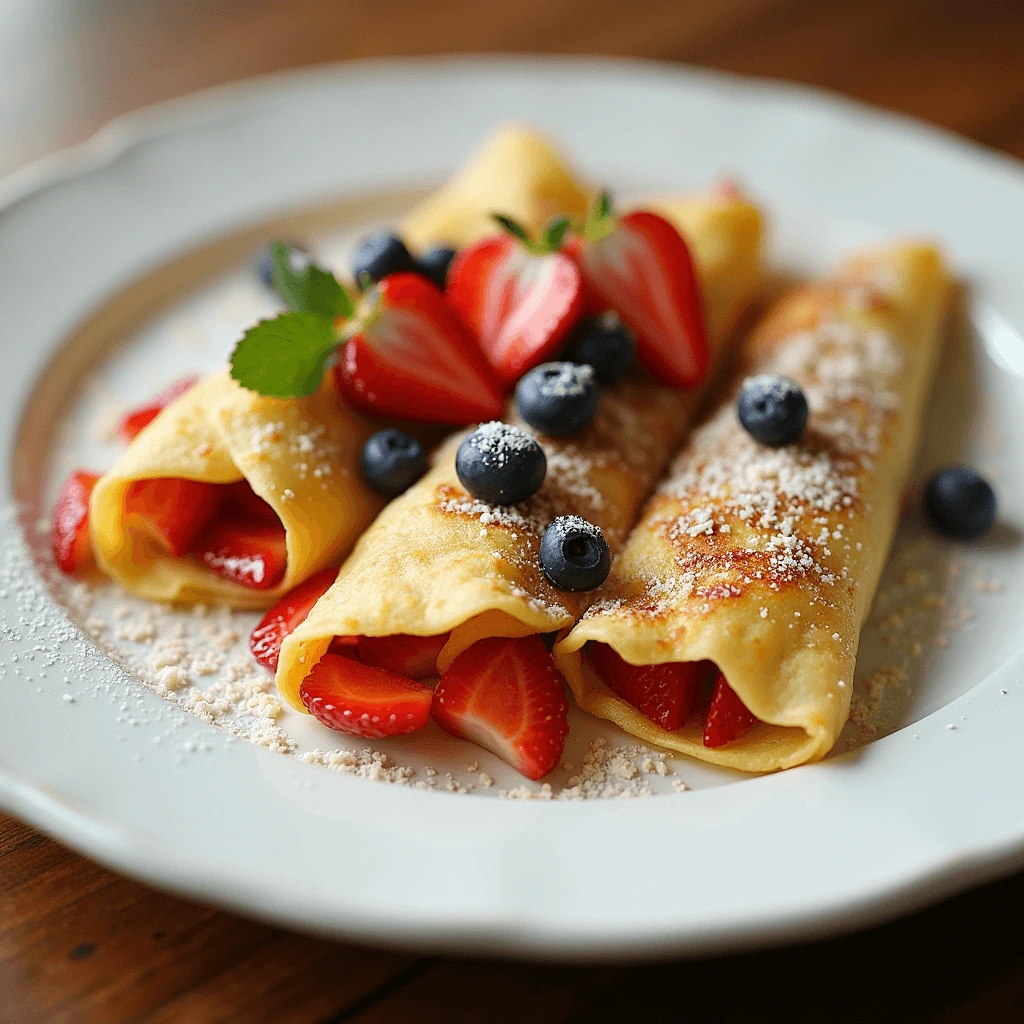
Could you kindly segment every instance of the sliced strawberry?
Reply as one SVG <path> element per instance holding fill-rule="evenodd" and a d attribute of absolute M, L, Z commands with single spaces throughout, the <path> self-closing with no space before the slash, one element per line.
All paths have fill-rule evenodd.
<path fill-rule="evenodd" d="M 224 487 L 225 501 L 224 513 L 229 517 L 235 516 L 256 522 L 269 523 L 279 523 L 279 518 L 272 506 L 256 494 L 247 480 L 244 479 Z"/>
<path fill-rule="evenodd" d="M 612 647 L 593 642 L 588 649 L 588 657 L 593 668 L 612 691 L 632 705 L 651 721 L 670 732 L 682 727 L 699 700 L 703 662 L 676 662 L 642 666 L 634 666 L 624 661 Z"/>
<path fill-rule="evenodd" d="M 432 715 L 444 729 L 492 751 L 528 778 L 539 780 L 559 764 L 568 731 L 568 704 L 564 695 L 563 680 L 549 651 L 537 636 L 518 638 L 489 638 L 476 642 L 453 661 L 434 692 Z"/>
<path fill-rule="evenodd" d="M 255 523 L 243 520 L 217 519 L 191 545 L 189 551 L 215 573 L 235 582 L 257 589 L 269 589 L 277 585 L 285 574 L 287 560 L 285 528 L 280 524 Z"/>
<path fill-rule="evenodd" d="M 257 662 L 276 673 L 281 645 L 284 639 L 304 621 L 318 600 L 335 582 L 339 571 L 335 568 L 327 568 L 292 590 L 270 609 L 251 633 L 249 640 L 250 649 Z"/>
<path fill-rule="evenodd" d="M 162 410 L 170 405 L 192 388 L 200 381 L 198 376 L 190 375 L 171 385 L 144 406 L 134 409 L 123 416 L 118 425 L 118 435 L 127 443 L 132 441 Z"/>
<path fill-rule="evenodd" d="M 714 684 L 711 702 L 703 735 L 703 745 L 710 748 L 720 747 L 741 736 L 751 728 L 758 720 L 746 707 L 728 683 L 723 673 L 719 672 Z"/>
<path fill-rule="evenodd" d="M 415 273 L 396 273 L 379 282 L 366 298 L 377 305 L 365 315 L 361 330 L 346 343 L 336 371 L 338 383 L 349 404 L 371 415 L 449 424 L 462 424 L 500 418 L 504 403 L 502 391 L 465 325 L 437 287 Z"/>
<path fill-rule="evenodd" d="M 352 735 L 373 739 L 409 733 L 422 729 L 429 721 L 433 694 L 429 687 L 397 674 L 333 654 L 326 654 L 301 684 L 299 694 L 305 708 L 323 724 L 332 729 Z"/>
<path fill-rule="evenodd" d="M 445 634 L 425 637 L 404 634 L 378 637 L 360 637 L 358 643 L 359 659 L 365 664 L 382 668 L 415 679 L 437 676 L 436 661 L 449 636 Z"/>
<path fill-rule="evenodd" d="M 75 573 L 92 563 L 93 557 L 88 521 L 90 496 L 96 483 L 100 478 L 99 474 L 80 470 L 71 474 L 62 486 L 53 508 L 51 544 L 56 564 L 65 573 Z"/>
<path fill-rule="evenodd" d="M 126 490 L 124 508 L 126 525 L 150 536 L 174 556 L 183 556 L 194 539 L 206 526 L 217 512 L 224 493 L 219 485 L 177 478 L 160 478 L 133 482 Z"/>
<path fill-rule="evenodd" d="M 612 307 L 636 334 L 638 359 L 663 382 L 676 388 L 695 388 L 705 381 L 711 364 L 700 288 L 689 248 L 677 230 L 666 219 L 648 211 L 635 211 L 616 218 L 608 212 L 607 202 L 586 226 L 583 239 L 571 246 L 589 291 L 607 307 Z"/>
<path fill-rule="evenodd" d="M 532 252 L 520 241 L 506 234 L 487 238 L 459 252 L 450 267 L 446 290 L 449 300 L 477 337 L 484 354 L 503 382 L 510 387 L 528 370 L 545 361 L 554 353 L 583 313 L 584 299 L 581 275 L 572 258 L 560 251 Z"/>

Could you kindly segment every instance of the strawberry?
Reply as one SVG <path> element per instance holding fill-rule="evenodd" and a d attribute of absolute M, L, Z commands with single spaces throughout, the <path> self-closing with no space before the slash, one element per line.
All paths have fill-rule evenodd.
<path fill-rule="evenodd" d="M 125 524 L 148 535 L 175 557 L 184 555 L 195 537 L 211 520 L 219 507 L 223 494 L 220 485 L 178 478 L 159 478 L 132 482 L 127 488 L 124 505 Z"/>
<path fill-rule="evenodd" d="M 568 708 L 561 676 L 549 651 L 537 636 L 518 638 L 488 638 L 474 643 L 453 661 L 434 691 L 432 716 L 446 731 L 476 743 L 498 755 L 528 778 L 539 780 L 559 764 L 568 731 Z"/>
<path fill-rule="evenodd" d="M 396 635 L 376 637 L 360 637 L 358 643 L 359 659 L 365 664 L 378 667 L 415 679 L 437 676 L 436 660 L 449 637 L 448 633 L 442 635 L 426 637 L 407 635 Z"/>
<path fill-rule="evenodd" d="M 225 513 L 230 517 L 237 516 L 251 521 L 265 523 L 279 523 L 279 518 L 272 506 L 256 494 L 247 480 L 243 479 L 235 483 L 225 486 Z"/>
<path fill-rule="evenodd" d="M 192 375 L 181 379 L 161 392 L 146 405 L 130 411 L 122 417 L 118 425 L 118 435 L 128 444 L 165 408 L 174 402 L 197 384 L 200 379 L 196 376 Z"/>
<path fill-rule="evenodd" d="M 500 418 L 504 403 L 502 391 L 465 325 L 437 287 L 415 273 L 398 273 L 389 276 L 370 289 L 364 301 L 367 307 L 344 348 L 336 370 L 338 385 L 350 405 L 370 415 L 458 425 Z"/>
<path fill-rule="evenodd" d="M 299 694 L 303 704 L 314 717 L 329 728 L 359 737 L 377 739 L 414 732 L 425 727 L 429 720 L 433 694 L 429 687 L 397 674 L 333 654 L 326 654 L 301 684 Z"/>
<path fill-rule="evenodd" d="M 477 337 L 482 350 L 504 384 L 510 387 L 528 370 L 546 361 L 557 349 L 583 313 L 584 299 L 581 273 L 571 257 L 558 250 L 569 224 L 563 219 L 553 222 L 540 242 L 532 241 L 523 229 L 512 220 L 496 215 L 496 219 L 509 233 L 488 237 L 460 251 L 450 267 L 446 290 L 448 299 Z"/>
<path fill-rule="evenodd" d="M 250 649 L 256 661 L 276 674 L 281 645 L 284 639 L 304 621 L 315 604 L 331 586 L 337 578 L 338 568 L 327 568 L 292 590 L 268 611 L 251 633 L 249 640 Z"/>
<path fill-rule="evenodd" d="M 653 723 L 669 731 L 681 728 L 699 699 L 702 668 L 701 662 L 677 662 L 640 666 L 634 666 L 624 661 L 611 646 L 593 642 L 588 649 L 588 657 L 593 668 L 612 691 L 632 705 Z"/>
<path fill-rule="evenodd" d="M 728 683 L 723 673 L 719 672 L 714 684 L 711 702 L 703 735 L 703 743 L 705 747 L 714 748 L 722 746 L 746 733 L 758 720 L 746 707 Z"/>
<path fill-rule="evenodd" d="M 268 589 L 277 585 L 284 576 L 287 564 L 286 535 L 284 527 L 280 524 L 258 523 L 232 519 L 217 519 L 191 545 L 189 551 L 215 573 L 235 582 L 257 589 Z"/>
<path fill-rule="evenodd" d="M 74 573 L 91 564 L 93 556 L 88 523 L 90 495 L 100 475 L 80 470 L 71 474 L 62 486 L 53 508 L 52 521 L 52 549 L 56 564 L 65 573 Z"/>
<path fill-rule="evenodd" d="M 603 196 L 570 249 L 578 263 L 589 294 L 616 311 L 636 335 L 638 357 L 648 370 L 669 386 L 688 389 L 700 386 L 707 378 L 710 362 L 700 287 L 689 248 L 677 230 L 666 219 L 647 211 L 636 211 L 617 217 L 611 214 L 607 196 Z"/>

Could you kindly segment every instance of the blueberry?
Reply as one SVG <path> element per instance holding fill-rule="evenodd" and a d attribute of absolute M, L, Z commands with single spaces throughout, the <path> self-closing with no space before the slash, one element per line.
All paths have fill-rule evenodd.
<path fill-rule="evenodd" d="M 598 588 L 608 576 L 611 565 L 611 557 L 607 542 L 600 528 L 578 516 L 566 515 L 554 519 L 542 536 L 540 547 L 540 563 L 544 572 L 556 587 L 569 591 L 588 591 Z"/>
<path fill-rule="evenodd" d="M 572 358 L 577 362 L 593 366 L 599 382 L 605 387 L 615 383 L 627 373 L 635 359 L 636 345 L 633 335 L 612 310 L 599 316 L 585 318 L 574 331 L 571 349 Z"/>
<path fill-rule="evenodd" d="M 958 466 L 944 469 L 936 473 L 928 483 L 924 493 L 923 505 L 926 516 L 936 531 L 945 536 L 957 539 L 971 539 L 981 536 L 992 526 L 996 518 L 997 504 L 995 495 L 990 485 L 973 470 L 967 467 Z"/>
<path fill-rule="evenodd" d="M 443 290 L 445 286 L 450 265 L 456 254 L 456 250 L 448 247 L 435 247 L 426 252 L 418 261 L 418 272 Z"/>
<path fill-rule="evenodd" d="M 372 488 L 388 497 L 394 497 L 402 493 L 425 474 L 428 467 L 427 456 L 421 444 L 413 437 L 401 430 L 390 428 L 377 431 L 364 444 L 360 459 L 363 474 Z"/>
<path fill-rule="evenodd" d="M 257 274 L 267 288 L 273 288 L 273 259 L 270 246 L 266 246 L 258 250 L 254 258 L 254 265 Z M 289 262 L 295 271 L 301 273 L 309 263 L 311 259 L 311 253 L 302 245 L 295 243 L 287 243 L 289 251 Z"/>
<path fill-rule="evenodd" d="M 738 415 L 743 426 L 758 442 L 771 447 L 780 447 L 796 442 L 803 434 L 808 418 L 808 407 L 806 399 L 800 387 L 791 379 L 775 374 L 763 374 L 744 381 L 738 400 Z"/>
<path fill-rule="evenodd" d="M 417 270 L 416 262 L 400 238 L 390 234 L 382 233 L 364 240 L 357 252 L 353 266 L 353 277 L 361 285 L 364 275 L 376 283 L 391 274 Z"/>
<path fill-rule="evenodd" d="M 536 367 L 520 379 L 515 394 L 518 412 L 525 422 L 536 429 L 551 436 L 568 436 L 579 432 L 592 422 L 597 412 L 600 398 L 593 366 L 566 362 L 550 362 Z"/>
<path fill-rule="evenodd" d="M 497 505 L 511 505 L 526 501 L 541 487 L 546 474 L 546 460 L 543 450 L 533 437 L 519 428 L 497 421 L 492 421 L 481 425 L 461 443 L 456 456 L 456 472 L 463 485 L 475 497 L 487 503 Z"/>

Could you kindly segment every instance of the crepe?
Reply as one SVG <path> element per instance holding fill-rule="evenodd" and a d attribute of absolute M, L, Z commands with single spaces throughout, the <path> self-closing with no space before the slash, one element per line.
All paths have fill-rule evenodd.
<path fill-rule="evenodd" d="M 892 541 L 900 498 L 915 450 L 951 285 L 938 252 L 925 244 L 903 244 L 868 252 L 852 260 L 835 279 L 801 288 L 784 297 L 743 346 L 736 383 L 706 424 L 696 431 L 651 500 L 594 605 L 555 647 L 555 656 L 580 706 L 644 741 L 744 771 L 771 771 L 818 759 L 832 748 L 848 717 L 859 636 Z M 694 712 L 684 727 L 668 733 L 612 692 L 585 664 L 580 654 L 588 640 L 608 644 L 632 665 L 712 660 L 749 710 L 761 720 L 745 735 L 711 750 L 701 743 L 705 712 Z M 807 430 L 799 443 L 776 450 L 759 445 L 739 424 L 734 396 L 743 375 L 776 372 L 799 382 L 812 411 Z"/>
<path fill-rule="evenodd" d="M 161 413 L 144 429 L 95 488 L 90 502 L 90 529 L 98 565 L 128 590 L 147 599 L 183 603 L 219 601 L 240 609 L 266 606 L 322 568 L 339 562 L 384 503 L 365 483 L 359 467 L 360 449 L 374 427 L 340 402 L 329 374 L 319 392 L 309 398 L 283 400 L 263 397 L 240 386 L 224 371 L 198 384 Z M 277 514 L 286 530 L 287 566 L 283 580 L 273 588 L 257 590 L 221 577 L 191 557 L 173 557 L 125 521 L 125 494 L 133 481 L 168 477 L 228 485 L 244 478 Z"/>
<path fill-rule="evenodd" d="M 540 438 L 549 465 L 544 485 L 530 501 L 514 508 L 496 508 L 473 500 L 460 485 L 453 465 L 460 435 L 443 447 L 428 475 L 390 504 L 362 537 L 331 588 L 282 647 L 277 678 L 282 695 L 301 711 L 298 693 L 301 682 L 326 651 L 333 637 L 452 634 L 436 663 L 439 672 L 475 641 L 488 636 L 521 636 L 563 629 L 573 623 L 589 602 L 588 595 L 557 590 L 542 573 L 537 559 L 541 534 L 555 515 L 578 514 L 602 529 L 613 553 L 620 548 L 642 505 L 681 440 L 702 399 L 701 391 L 674 391 L 638 373 L 603 394 L 599 413 L 592 425 L 572 439 Z M 709 338 L 719 363 L 726 339 L 761 287 L 761 217 L 749 201 L 708 195 L 677 204 L 676 223 L 690 243 L 702 285 Z"/>

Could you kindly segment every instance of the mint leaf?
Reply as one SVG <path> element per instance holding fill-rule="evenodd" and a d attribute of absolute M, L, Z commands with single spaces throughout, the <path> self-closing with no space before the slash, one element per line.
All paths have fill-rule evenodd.
<path fill-rule="evenodd" d="M 320 386 L 327 361 L 338 344 L 332 319 L 318 312 L 285 312 L 272 320 L 262 320 L 247 331 L 235 347 L 231 359 L 231 376 L 244 387 L 265 396 L 280 398 L 296 398 L 313 394 Z"/>
<path fill-rule="evenodd" d="M 331 273 L 310 262 L 298 271 L 291 263 L 289 246 L 277 240 L 271 247 L 273 262 L 272 284 L 292 311 L 316 313 L 333 318 L 340 316 L 348 319 L 354 312 L 354 305 L 347 292 Z"/>

